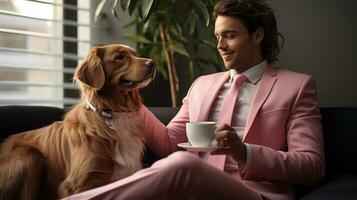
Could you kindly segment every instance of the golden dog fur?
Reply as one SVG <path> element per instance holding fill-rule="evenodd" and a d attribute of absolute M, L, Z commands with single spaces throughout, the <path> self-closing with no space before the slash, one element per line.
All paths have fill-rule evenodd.
<path fill-rule="evenodd" d="M 56 122 L 46 127 L 14 135 L 5 140 L 0 149 L 0 199 L 55 199 L 77 193 L 106 184 L 129 175 L 141 168 L 141 159 L 144 147 L 144 137 L 141 133 L 140 128 L 142 121 L 137 114 L 141 104 L 138 88 L 144 87 L 154 78 L 155 72 L 151 59 L 137 57 L 135 51 L 128 46 L 113 44 L 94 48 L 76 69 L 74 79 L 79 85 L 81 89 L 81 101 L 71 108 L 62 121 Z"/>

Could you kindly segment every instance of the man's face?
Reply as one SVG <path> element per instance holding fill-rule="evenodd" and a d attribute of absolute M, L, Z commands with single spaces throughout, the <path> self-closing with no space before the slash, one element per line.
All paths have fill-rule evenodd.
<path fill-rule="evenodd" d="M 214 32 L 217 39 L 217 48 L 224 62 L 226 69 L 236 69 L 241 72 L 257 64 L 262 61 L 260 46 L 261 38 L 257 37 L 256 32 L 250 35 L 247 29 L 241 20 L 234 17 L 226 16 L 218 16 L 215 23 L 215 30 Z"/>

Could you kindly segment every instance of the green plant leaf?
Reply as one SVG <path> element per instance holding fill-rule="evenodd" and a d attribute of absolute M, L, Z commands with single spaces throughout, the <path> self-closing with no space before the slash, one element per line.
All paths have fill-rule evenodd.
<path fill-rule="evenodd" d="M 209 26 L 210 22 L 210 18 L 206 5 L 200 0 L 191 0 L 192 4 L 193 7 L 200 19 L 206 26 Z"/>
<path fill-rule="evenodd" d="M 172 51 L 179 53 L 185 56 L 189 57 L 189 54 L 185 47 L 181 42 L 171 41 L 171 43 L 169 47 Z"/>
<path fill-rule="evenodd" d="M 167 80 L 167 75 L 164 64 L 162 58 L 161 54 L 160 54 L 162 51 L 162 49 L 157 47 L 153 47 L 152 49 L 151 47 L 149 54 L 149 58 L 153 59 L 155 64 L 156 69 L 162 74 L 164 79 Z"/>
<path fill-rule="evenodd" d="M 196 19 L 192 19 L 190 23 L 186 23 L 187 28 L 189 35 L 192 35 L 195 30 L 196 26 Z"/>
<path fill-rule="evenodd" d="M 129 6 L 129 10 L 128 8 L 129 12 L 129 15 L 132 16 L 132 15 L 137 8 L 137 4 L 140 3 L 138 1 L 140 0 L 131 0 Z"/>
<path fill-rule="evenodd" d="M 183 34 L 182 27 L 183 26 L 177 23 L 174 23 L 172 29 L 175 35 L 180 36 L 184 35 Z"/>
<path fill-rule="evenodd" d="M 199 42 L 213 48 L 216 48 L 216 44 L 217 46 L 216 42 L 211 41 L 207 40 L 202 40 Z"/>
<path fill-rule="evenodd" d="M 116 8 L 118 1 L 119 0 L 111 0 L 111 8 L 114 9 Z"/>
<path fill-rule="evenodd" d="M 180 43 L 185 44 L 187 43 L 187 37 L 186 37 L 177 31 L 175 29 L 171 28 L 168 33 L 170 35 L 170 39 L 175 40 L 175 41 Z"/>
<path fill-rule="evenodd" d="M 160 41 L 161 43 L 160 30 L 159 28 L 156 28 L 153 33 L 153 41 L 156 42 Z"/>
<path fill-rule="evenodd" d="M 120 20 L 120 19 L 115 9 L 116 8 L 112 8 L 111 10 L 112 14 L 116 19 Z"/>
<path fill-rule="evenodd" d="M 140 6 L 139 13 L 143 21 L 146 21 L 151 9 L 152 9 L 153 4 L 154 0 L 142 0 Z"/>
<path fill-rule="evenodd" d="M 123 25 L 123 28 L 128 28 L 134 26 L 136 26 L 138 22 L 139 21 L 135 18 L 133 19 L 127 23 Z"/>
<path fill-rule="evenodd" d="M 143 23 L 143 27 L 142 31 L 145 33 L 153 33 L 154 30 L 158 28 L 158 24 L 157 21 L 152 19 L 151 17 L 150 19 L 149 19 L 145 22 L 141 22 Z"/>
<path fill-rule="evenodd" d="M 147 44 L 151 44 L 152 42 L 143 36 L 141 35 L 131 35 L 128 34 L 124 35 L 125 38 L 139 43 Z"/>
<path fill-rule="evenodd" d="M 128 9 L 131 2 L 130 0 L 120 0 L 120 5 L 122 10 L 125 11 Z"/>
<path fill-rule="evenodd" d="M 111 0 L 111 12 L 114 17 L 119 20 L 120 20 L 120 19 L 117 13 L 116 8 L 118 1 L 119 0 Z"/>
<path fill-rule="evenodd" d="M 94 19 L 95 23 L 96 23 L 101 12 L 103 8 L 107 1 L 108 0 L 101 0 L 98 4 L 96 8 L 96 9 L 94 17 L 95 17 Z"/>
<path fill-rule="evenodd" d="M 189 60 L 188 63 L 188 69 L 186 73 L 186 74 L 189 78 L 188 79 L 192 81 L 193 79 L 193 68 L 194 68 L 192 60 Z"/>

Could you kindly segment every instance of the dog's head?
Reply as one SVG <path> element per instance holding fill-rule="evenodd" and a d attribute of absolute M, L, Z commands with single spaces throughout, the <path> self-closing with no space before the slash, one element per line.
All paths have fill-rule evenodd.
<path fill-rule="evenodd" d="M 82 97 L 90 101 L 100 108 L 111 109 L 114 111 L 130 111 L 137 110 L 141 102 L 138 89 L 147 86 L 155 76 L 155 70 L 153 60 L 138 57 L 135 50 L 125 45 L 113 44 L 111 45 L 96 47 L 95 46 L 77 68 L 74 74 L 74 80 L 81 86 Z"/>

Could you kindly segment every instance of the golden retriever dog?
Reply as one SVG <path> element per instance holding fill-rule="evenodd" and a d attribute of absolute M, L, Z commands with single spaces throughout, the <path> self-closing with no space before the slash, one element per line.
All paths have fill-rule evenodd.
<path fill-rule="evenodd" d="M 106 46 L 94 47 L 77 68 L 74 74 L 74 80 L 81 88 L 81 100 L 69 110 L 62 121 L 58 121 L 46 127 L 17 134 L 10 137 L 2 143 L 0 151 L 0 199 L 55 199 L 64 197 L 106 184 L 130 175 L 141 168 L 141 160 L 144 148 L 144 138 L 139 127 L 143 122 L 137 113 L 142 104 L 138 89 L 147 86 L 156 74 L 152 60 L 138 57 L 133 49 L 124 45 L 111 44 Z"/>

